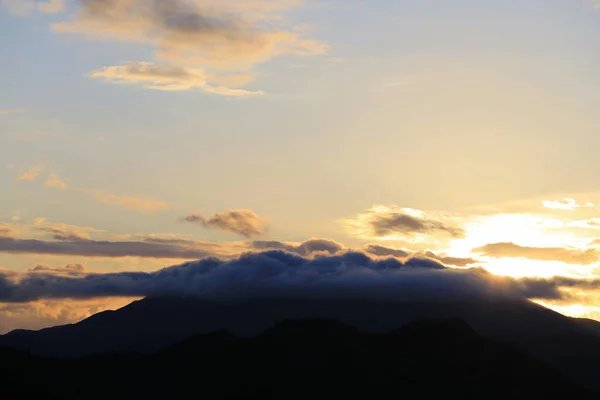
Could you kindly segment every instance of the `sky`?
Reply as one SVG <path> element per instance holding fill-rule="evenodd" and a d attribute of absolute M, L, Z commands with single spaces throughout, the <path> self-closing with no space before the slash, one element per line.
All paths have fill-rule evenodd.
<path fill-rule="evenodd" d="M 600 172 L 595 155 L 600 143 L 600 7 L 600 3 L 587 0 L 93 0 L 0 0 L 0 333 L 17 328 L 38 328 L 77 321 L 96 312 L 121 306 L 156 289 L 80 289 L 86 279 L 113 279 L 135 273 L 154 280 L 165 267 L 211 257 L 239 265 L 249 253 L 272 255 L 273 249 L 296 255 L 308 266 L 321 257 L 338 265 L 373 266 L 392 256 L 404 266 L 427 261 L 459 275 L 487 271 L 523 296 L 568 315 L 600 319 Z M 534 281 L 552 288 L 548 296 L 527 289 Z M 53 290 L 43 290 L 30 282 L 58 283 Z M 366 253 L 369 261 L 345 256 Z"/>

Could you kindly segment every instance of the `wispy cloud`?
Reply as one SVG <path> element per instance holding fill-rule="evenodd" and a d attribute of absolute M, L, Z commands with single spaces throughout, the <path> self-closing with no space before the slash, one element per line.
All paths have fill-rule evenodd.
<path fill-rule="evenodd" d="M 45 186 L 54 188 L 64 190 L 68 187 L 67 183 L 59 179 L 57 175 L 53 174 L 50 174 L 46 180 L 44 184 Z"/>
<path fill-rule="evenodd" d="M 125 208 L 148 212 L 153 212 L 167 209 L 168 205 L 166 202 L 153 199 L 130 196 L 125 196 L 108 193 L 99 189 L 84 189 L 84 192 L 94 197 L 98 201 L 102 203 L 109 204 Z"/>
<path fill-rule="evenodd" d="M 543 261 L 560 261 L 569 264 L 589 265 L 600 261 L 600 253 L 594 249 L 581 250 L 575 249 L 552 247 L 535 247 L 521 246 L 514 243 L 507 242 L 505 243 L 492 243 L 475 249 L 472 251 L 491 257 L 499 258 L 503 257 L 512 258 L 524 258 Z"/>
<path fill-rule="evenodd" d="M 15 181 L 19 182 L 20 181 L 32 181 L 36 179 L 40 174 L 44 167 L 40 166 L 32 166 L 26 171 L 19 174 L 15 179 Z"/>
<path fill-rule="evenodd" d="M 188 222 L 197 223 L 207 228 L 217 229 L 230 232 L 249 238 L 259 236 L 265 233 L 267 221 L 259 216 L 253 211 L 245 209 L 238 209 L 234 210 L 227 210 L 216 213 L 208 219 L 198 214 L 193 214 L 183 218 L 182 220 Z"/>
<path fill-rule="evenodd" d="M 73 235 L 59 237 L 54 234 L 55 240 L 22 239 L 11 237 L 0 237 L 0 252 L 14 254 L 36 254 L 112 258 L 135 257 L 165 259 L 195 259 L 220 255 L 219 246 L 212 243 L 191 242 L 187 243 L 158 243 L 151 241 L 112 241 L 90 240 L 79 237 L 73 237 Z"/>
<path fill-rule="evenodd" d="M 583 207 L 577 203 L 576 200 L 569 198 L 565 198 L 564 201 L 552 201 L 546 200 L 542 201 L 543 206 L 546 208 L 558 210 L 565 210 L 572 211 L 578 208 Z"/>
<path fill-rule="evenodd" d="M 119 66 L 108 66 L 90 73 L 90 77 L 101 79 L 120 84 L 137 84 L 147 89 L 167 91 L 185 91 L 194 89 L 201 90 L 207 93 L 233 97 L 243 97 L 261 95 L 265 93 L 261 91 L 252 91 L 222 86 L 216 86 L 210 83 L 211 79 L 226 81 L 233 83 L 246 83 L 251 80 L 251 76 L 239 76 L 227 79 L 227 77 L 218 78 L 212 77 L 199 69 L 195 69 L 164 65 L 156 65 L 146 62 L 132 62 Z"/>

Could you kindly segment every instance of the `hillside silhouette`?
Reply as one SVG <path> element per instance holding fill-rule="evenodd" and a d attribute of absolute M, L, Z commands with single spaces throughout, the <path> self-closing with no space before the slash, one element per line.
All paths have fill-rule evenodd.
<path fill-rule="evenodd" d="M 458 318 L 463 320 L 485 339 L 513 344 L 557 370 L 578 384 L 600 391 L 600 337 L 597 333 L 597 323 L 566 317 L 529 301 L 498 299 L 475 299 L 468 301 L 390 303 L 355 300 L 260 299 L 243 301 L 217 302 L 188 297 L 145 298 L 115 311 L 102 312 L 76 324 L 54 327 L 37 331 L 16 330 L 0 337 L 0 346 L 8 347 L 45 357 L 82 357 L 111 354 L 154 354 L 196 335 L 225 331 L 241 338 L 256 337 L 285 320 L 330 319 L 372 334 L 388 333 L 415 321 L 424 319 L 439 320 Z"/>
<path fill-rule="evenodd" d="M 6 362 L 2 368 L 0 392 L 5 399 L 52 398 L 60 399 L 83 398 L 208 398 L 212 399 L 241 398 L 261 399 L 276 398 L 297 399 L 329 397 L 364 396 L 369 398 L 448 399 L 523 399 L 561 397 L 582 399 L 593 398 L 590 392 L 576 385 L 555 370 L 513 345 L 491 341 L 479 336 L 464 320 L 419 321 L 385 334 L 368 333 L 333 320 L 316 319 L 283 321 L 253 338 L 240 338 L 224 330 L 194 336 L 154 354 L 106 354 L 74 359 L 56 359 L 39 357 L 3 348 L 0 352 L 3 362 L 9 356 L 12 374 L 6 374 Z"/>

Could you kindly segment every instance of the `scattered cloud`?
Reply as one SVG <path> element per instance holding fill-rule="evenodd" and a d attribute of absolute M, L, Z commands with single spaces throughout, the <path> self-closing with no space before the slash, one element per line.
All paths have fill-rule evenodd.
<path fill-rule="evenodd" d="M 404 208 L 381 206 L 374 206 L 374 207 L 352 218 L 348 218 L 338 221 L 352 233 L 365 238 L 395 238 L 412 239 L 420 237 L 443 235 L 455 238 L 461 238 L 465 236 L 465 231 L 448 220 L 444 218 L 435 218 L 422 211 L 408 208 Z"/>
<path fill-rule="evenodd" d="M 280 55 L 310 55 L 326 53 L 327 46 L 322 42 L 303 38 L 301 32 L 276 28 L 282 24 L 272 24 L 273 20 L 282 18 L 283 13 L 300 5 L 299 1 L 215 0 L 166 0 L 158 1 L 136 0 L 78 0 L 79 11 L 70 21 L 53 24 L 54 31 L 149 45 L 155 46 L 157 59 L 173 63 L 225 69 L 243 70 Z"/>
<path fill-rule="evenodd" d="M 598 282 L 590 280 L 533 280 L 498 277 L 480 269 L 450 269 L 434 267 L 427 260 L 411 259 L 410 263 L 404 263 L 395 258 L 372 258 L 363 253 L 348 252 L 340 255 L 326 256 L 311 259 L 281 251 L 269 251 L 261 253 L 249 253 L 228 261 L 211 258 L 166 268 L 152 273 L 132 272 L 96 274 L 43 271 L 20 273 L 0 272 L 0 301 L 17 303 L 47 299 L 73 298 L 84 299 L 97 297 L 124 296 L 135 297 L 161 295 L 192 295 L 210 298 L 276 297 L 343 298 L 384 299 L 391 300 L 442 299 L 503 296 L 521 298 L 561 299 L 561 286 L 596 286 Z"/>
<path fill-rule="evenodd" d="M 64 190 L 68 187 L 67 183 L 59 179 L 57 175 L 53 174 L 50 174 L 46 180 L 44 185 L 48 187 Z"/>
<path fill-rule="evenodd" d="M 15 179 L 15 181 L 19 182 L 20 181 L 32 181 L 36 179 L 40 174 L 43 168 L 44 167 L 38 166 L 33 166 L 26 171 L 19 174 Z"/>
<path fill-rule="evenodd" d="M 473 251 L 489 257 L 500 258 L 504 257 L 511 258 L 523 258 L 542 261 L 560 261 L 568 264 L 587 265 L 593 264 L 600 261 L 600 254 L 597 250 L 593 249 L 582 250 L 576 249 L 553 247 L 533 247 L 521 246 L 514 243 L 507 242 L 505 243 L 496 243 L 490 244 L 474 249 Z"/>
<path fill-rule="evenodd" d="M 187 222 L 199 224 L 207 228 L 217 229 L 237 234 L 249 238 L 260 236 L 266 232 L 266 227 L 267 221 L 259 216 L 253 211 L 246 209 L 232 209 L 216 213 L 208 219 L 198 214 L 193 214 L 183 218 L 182 220 Z"/>
<path fill-rule="evenodd" d="M 102 203 L 114 205 L 124 208 L 148 212 L 153 212 L 167 209 L 168 205 L 166 202 L 152 199 L 135 197 L 133 196 L 121 196 L 109 193 L 99 189 L 86 189 L 85 192 L 93 197 L 97 200 Z"/>
<path fill-rule="evenodd" d="M 576 200 L 569 198 L 565 198 L 564 201 L 553 201 L 543 200 L 542 203 L 545 208 L 553 209 L 558 210 L 565 210 L 572 211 L 576 209 L 581 207 L 581 205 L 577 204 Z"/>
<path fill-rule="evenodd" d="M 119 66 L 108 66 L 90 73 L 90 77 L 102 79 L 115 83 L 128 84 L 137 84 L 147 89 L 167 91 L 185 91 L 195 89 L 201 90 L 207 93 L 225 96 L 241 97 L 261 95 L 265 92 L 239 89 L 223 86 L 215 86 L 209 83 L 212 79 L 215 83 L 228 82 L 235 84 L 247 83 L 251 80 L 251 76 L 221 77 L 210 76 L 200 69 L 194 69 L 175 66 L 157 65 L 146 62 L 130 62 Z"/>

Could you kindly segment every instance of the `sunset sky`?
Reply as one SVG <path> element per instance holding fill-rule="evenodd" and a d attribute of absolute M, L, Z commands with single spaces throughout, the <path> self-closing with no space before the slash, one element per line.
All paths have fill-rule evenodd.
<path fill-rule="evenodd" d="M 518 280 L 532 278 L 557 282 L 564 294 L 560 299 L 532 299 L 568 315 L 600 319 L 600 111 L 600 2 L 583 0 L 0 0 L 0 334 L 16 328 L 35 328 L 77 321 L 101 310 L 122 306 L 137 296 L 92 295 L 75 300 L 56 294 L 19 298 L 2 289 L 34 277 L 83 279 L 96 274 L 151 271 L 210 256 L 228 260 L 247 252 L 283 250 L 311 258 L 357 250 L 374 257 L 427 258 L 451 268 L 479 268 Z"/>

